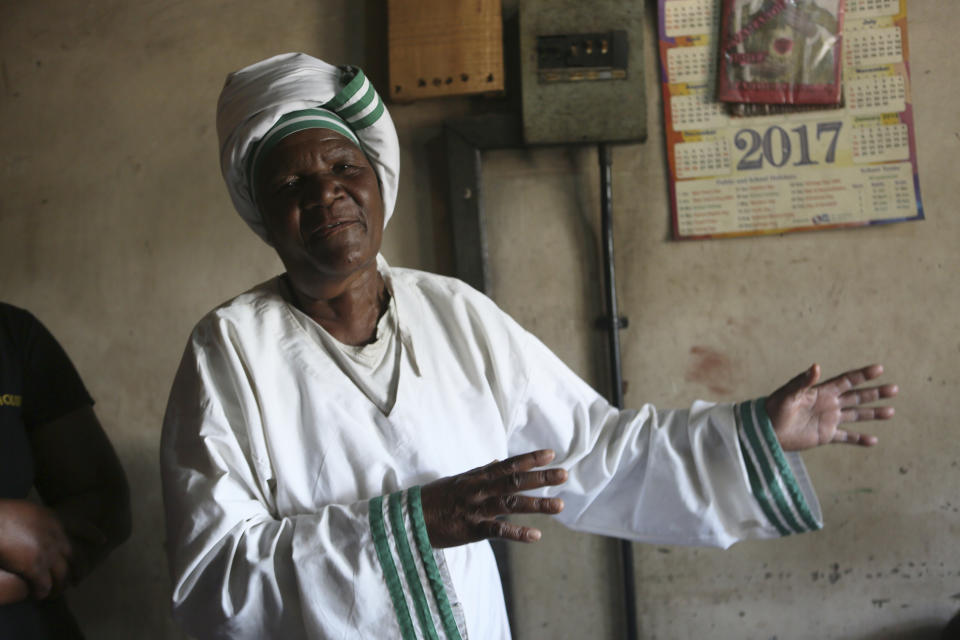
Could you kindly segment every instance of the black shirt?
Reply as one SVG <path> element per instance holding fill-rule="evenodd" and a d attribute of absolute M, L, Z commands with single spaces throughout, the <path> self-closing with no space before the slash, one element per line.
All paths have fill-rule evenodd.
<path fill-rule="evenodd" d="M 29 312 L 0 302 L 0 499 L 25 499 L 34 483 L 34 466 L 29 434 L 33 427 L 56 419 L 79 408 L 92 405 L 93 401 L 65 352 L 45 327 Z M 74 626 L 61 599 L 39 602 L 31 600 L 0 607 L 0 639 L 13 638 L 28 640 L 76 636 L 75 629 L 65 632 L 59 625 Z"/>

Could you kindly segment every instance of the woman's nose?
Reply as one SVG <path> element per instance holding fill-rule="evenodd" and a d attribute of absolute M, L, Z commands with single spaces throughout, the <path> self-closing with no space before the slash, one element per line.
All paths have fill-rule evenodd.
<path fill-rule="evenodd" d="M 318 204 L 322 206 L 329 206 L 337 199 L 342 196 L 343 192 L 342 186 L 339 179 L 333 175 L 321 175 L 310 178 L 307 183 L 304 193 L 306 203 L 311 204 Z"/>

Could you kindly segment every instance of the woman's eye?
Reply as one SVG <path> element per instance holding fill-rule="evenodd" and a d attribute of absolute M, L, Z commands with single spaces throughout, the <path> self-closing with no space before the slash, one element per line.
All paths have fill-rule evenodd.
<path fill-rule="evenodd" d="M 295 188 L 299 185 L 299 178 L 289 178 L 280 183 L 277 191 L 284 192 L 289 191 Z"/>
<path fill-rule="evenodd" d="M 352 169 L 354 166 L 347 163 L 337 163 L 334 168 L 336 173 L 343 173 L 348 171 Z"/>

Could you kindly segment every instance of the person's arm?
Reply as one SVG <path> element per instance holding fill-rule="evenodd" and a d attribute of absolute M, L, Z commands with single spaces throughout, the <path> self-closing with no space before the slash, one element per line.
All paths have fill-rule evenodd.
<path fill-rule="evenodd" d="M 880 365 L 853 370 L 818 385 L 819 368 L 814 366 L 767 397 L 735 404 L 696 402 L 687 410 L 659 410 L 648 403 L 635 410 L 617 410 L 572 372 L 547 347 L 484 298 L 475 297 L 476 312 L 481 314 L 493 374 L 489 374 L 496 396 L 503 399 L 503 414 L 508 430 L 510 460 L 433 482 L 423 488 L 423 503 L 434 546 L 449 546 L 489 536 L 528 542 L 539 538 L 539 532 L 531 527 L 517 527 L 499 517 L 513 513 L 559 513 L 556 518 L 575 529 L 649 542 L 725 546 L 746 538 L 768 538 L 818 529 L 823 525 L 819 505 L 797 450 L 832 441 L 872 445 L 877 439 L 842 427 L 848 422 L 891 418 L 893 407 L 870 407 L 866 404 L 896 395 L 897 385 L 862 386 L 882 373 Z M 550 477 L 550 470 L 530 471 L 551 461 L 570 478 Z M 524 454 L 544 447 L 554 450 Z"/>
<path fill-rule="evenodd" d="M 35 469 L 35 485 L 45 505 L 18 499 L 0 500 L 0 568 L 6 570 L 0 577 L 0 602 L 16 597 L 42 599 L 59 593 L 70 582 L 76 583 L 113 548 L 129 537 L 130 525 L 129 496 L 125 477 L 117 459 L 91 408 L 87 406 L 50 421 L 33 426 L 29 434 Z M 27 585 L 28 591 L 24 594 L 18 581 Z"/>
<path fill-rule="evenodd" d="M 513 353 L 521 353 L 529 374 L 520 406 L 511 422 L 510 455 L 541 447 L 556 451 L 555 464 L 567 470 L 570 479 L 563 485 L 530 492 L 535 497 L 562 497 L 566 508 L 555 518 L 574 529 L 653 543 L 728 546 L 742 539 L 775 537 L 822 528 L 819 504 L 800 457 L 789 440 L 785 452 L 776 428 L 786 436 L 779 406 L 787 407 L 795 413 L 794 425 L 822 424 L 836 430 L 839 420 L 888 418 L 893 410 L 860 408 L 854 403 L 895 395 L 894 385 L 861 390 L 855 387 L 881 371 L 878 367 L 850 372 L 816 388 L 814 378 L 801 376 L 771 395 L 772 403 L 765 398 L 737 404 L 695 403 L 687 410 L 661 410 L 649 404 L 623 411 L 613 408 L 534 337 L 523 332 Z M 839 430 L 835 439 L 861 440 L 859 434 Z M 810 419 L 812 415 L 836 415 L 834 422 Z M 775 419 L 768 418 L 768 405 Z"/>
<path fill-rule="evenodd" d="M 27 583 L 33 598 L 45 598 L 62 590 L 70 579 L 76 583 L 99 558 L 129 534 L 130 520 L 126 481 L 117 459 L 92 410 L 93 402 L 66 353 L 49 331 L 29 312 L 17 311 L 11 326 L 14 347 L 21 355 L 23 382 L 21 418 L 25 427 L 34 465 L 34 484 L 45 504 L 13 499 L 0 501 L 0 568 L 16 575 Z"/>
<path fill-rule="evenodd" d="M 75 582 L 81 579 L 114 548 L 129 538 L 131 527 L 130 498 L 126 477 L 112 446 L 91 406 L 84 406 L 50 421 L 32 426 L 29 433 L 35 464 L 35 485 L 44 502 L 56 513 L 72 543 L 71 581 Z"/>

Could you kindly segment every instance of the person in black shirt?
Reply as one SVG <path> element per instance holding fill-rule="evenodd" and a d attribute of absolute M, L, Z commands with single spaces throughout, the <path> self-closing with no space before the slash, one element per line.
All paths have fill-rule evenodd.
<path fill-rule="evenodd" d="M 61 597 L 64 587 L 81 579 L 106 554 L 130 535 L 130 514 L 128 485 L 119 461 L 94 412 L 93 401 L 65 352 L 42 324 L 27 311 L 0 302 L 0 637 L 26 640 L 83 638 Z M 44 504 L 27 498 L 34 487 Z"/>

